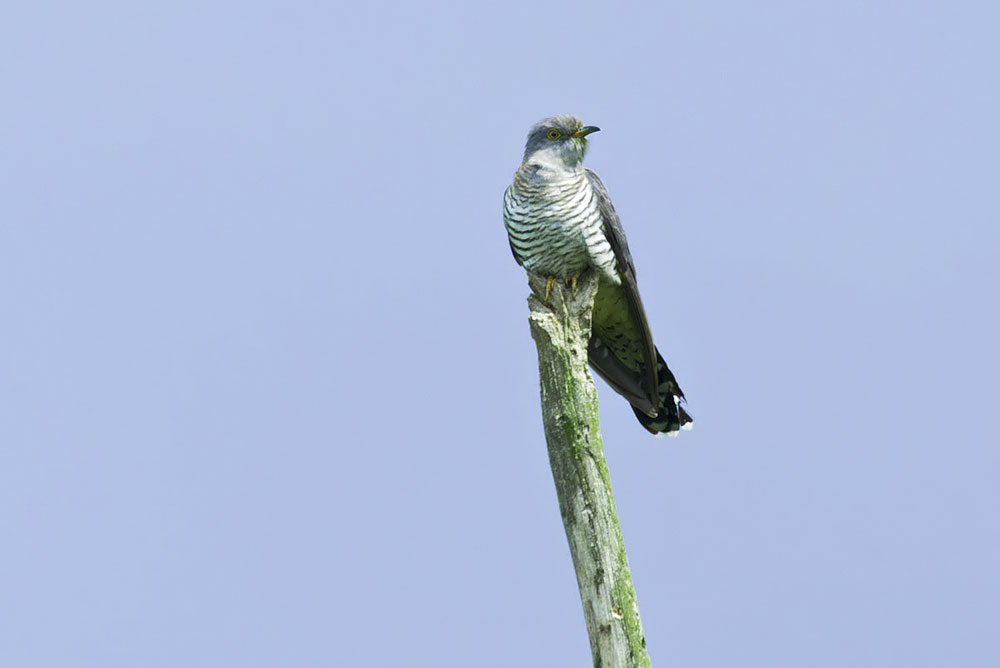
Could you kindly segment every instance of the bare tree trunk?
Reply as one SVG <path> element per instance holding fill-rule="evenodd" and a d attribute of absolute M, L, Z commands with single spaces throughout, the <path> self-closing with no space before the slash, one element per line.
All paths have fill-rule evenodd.
<path fill-rule="evenodd" d="M 546 305 L 542 300 L 546 284 L 544 279 L 530 276 L 530 284 L 536 295 L 528 296 L 531 332 L 538 349 L 542 412 L 549 456 L 563 521 L 578 581 L 595 668 L 649 667 L 650 663 L 613 496 L 599 428 L 597 394 L 588 366 L 588 342 L 590 337 L 592 309 L 599 281 L 594 272 L 588 272 L 580 280 L 575 291 L 556 283 Z"/>

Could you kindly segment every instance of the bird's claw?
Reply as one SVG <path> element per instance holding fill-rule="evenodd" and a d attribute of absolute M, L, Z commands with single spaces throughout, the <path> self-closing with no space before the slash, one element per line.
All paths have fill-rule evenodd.
<path fill-rule="evenodd" d="M 576 274 L 563 279 L 564 284 L 572 289 L 572 294 L 575 295 L 580 274 Z M 550 295 L 557 279 L 555 276 L 548 276 L 546 282 L 546 288 L 544 302 L 548 303 Z"/>
<path fill-rule="evenodd" d="M 575 295 L 577 288 L 578 279 L 581 274 L 574 274 L 576 275 L 569 276 L 566 280 L 566 284 L 571 287 L 572 293 L 575 297 Z"/>

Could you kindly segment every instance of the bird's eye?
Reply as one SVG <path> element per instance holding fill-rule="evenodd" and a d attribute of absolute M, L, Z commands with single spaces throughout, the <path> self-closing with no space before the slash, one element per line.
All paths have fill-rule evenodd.
<path fill-rule="evenodd" d="M 553 141 L 558 140 L 562 136 L 560 131 L 555 129 L 551 129 L 546 135 L 548 139 Z"/>

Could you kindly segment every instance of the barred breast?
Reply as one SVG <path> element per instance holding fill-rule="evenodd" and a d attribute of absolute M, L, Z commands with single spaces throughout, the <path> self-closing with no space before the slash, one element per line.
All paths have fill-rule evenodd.
<path fill-rule="evenodd" d="M 605 235 L 602 217 L 594 191 L 582 170 L 545 179 L 536 165 L 522 165 L 504 196 L 504 218 L 512 251 L 518 263 L 534 274 L 564 278 L 576 275 L 593 265 L 615 283 L 619 283 L 613 251 Z"/>

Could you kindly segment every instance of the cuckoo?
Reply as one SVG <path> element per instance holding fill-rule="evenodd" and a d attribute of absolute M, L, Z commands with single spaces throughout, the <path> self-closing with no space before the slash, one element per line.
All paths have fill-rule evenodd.
<path fill-rule="evenodd" d="M 576 116 L 562 115 L 541 120 L 530 129 L 522 162 L 504 196 L 504 219 L 514 259 L 529 272 L 547 279 L 546 301 L 556 279 L 574 286 L 581 273 L 589 269 L 598 273 L 599 285 L 595 299 L 588 353 L 590 365 L 613 389 L 628 400 L 640 423 L 651 433 L 673 435 L 692 426 L 692 419 L 681 404 L 685 396 L 654 343 L 637 287 L 635 270 L 623 229 L 604 184 L 595 172 L 581 166 L 588 147 L 587 136 L 600 128 L 584 125 Z"/>

